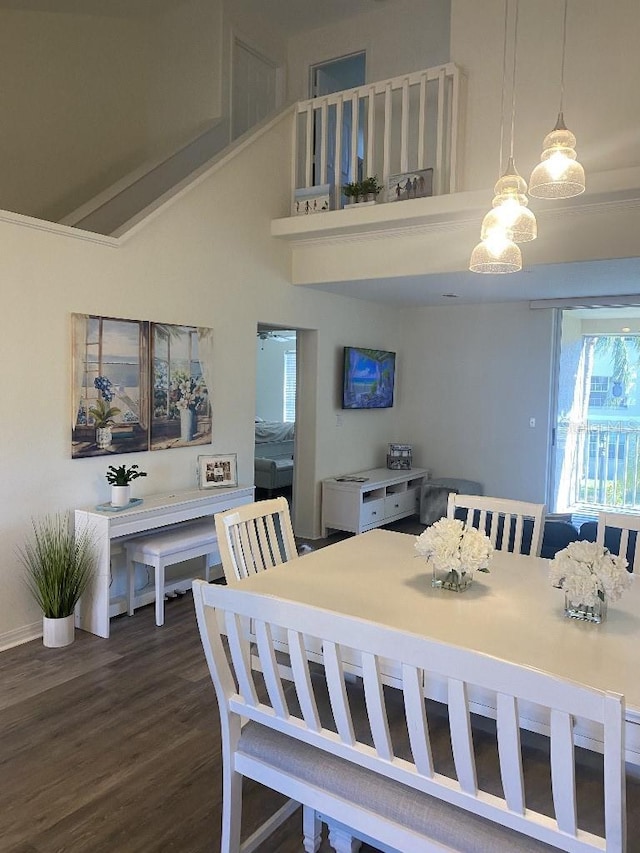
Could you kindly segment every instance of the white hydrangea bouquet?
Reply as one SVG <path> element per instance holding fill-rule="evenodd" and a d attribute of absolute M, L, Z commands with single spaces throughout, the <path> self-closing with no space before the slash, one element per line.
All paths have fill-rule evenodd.
<path fill-rule="evenodd" d="M 427 528 L 415 541 L 415 548 L 419 555 L 426 557 L 433 567 L 432 586 L 459 591 L 466 589 L 471 584 L 474 571 L 488 572 L 489 561 L 493 548 L 488 537 L 477 529 L 466 525 L 461 520 L 444 518 Z"/>
<path fill-rule="evenodd" d="M 607 601 L 616 601 L 631 584 L 632 576 L 627 570 L 627 561 L 624 557 L 613 555 L 601 544 L 585 541 L 575 541 L 557 553 L 550 563 L 550 579 L 553 585 L 564 590 L 566 595 L 566 611 L 568 615 L 596 622 L 603 621 Z"/>

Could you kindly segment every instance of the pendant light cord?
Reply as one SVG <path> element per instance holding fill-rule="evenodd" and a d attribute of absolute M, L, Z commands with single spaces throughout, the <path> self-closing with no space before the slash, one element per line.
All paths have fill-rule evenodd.
<path fill-rule="evenodd" d="M 503 173 L 503 159 L 504 137 L 504 114 L 505 100 L 506 78 L 507 42 L 507 32 L 508 4 L 509 0 L 505 0 L 504 5 L 504 26 L 503 49 L 502 84 L 501 101 L 501 119 L 500 130 L 499 153 L 499 178 Z"/>
<path fill-rule="evenodd" d="M 564 0 L 564 16 L 563 20 L 562 43 L 561 79 L 560 96 L 560 106 L 559 111 L 561 115 L 563 112 L 564 88 L 565 60 L 566 46 L 567 11 L 568 9 L 568 0 Z"/>
<path fill-rule="evenodd" d="M 510 158 L 513 162 L 514 152 L 514 135 L 515 121 L 516 95 L 517 43 L 519 8 L 519 0 L 515 0 L 515 17 L 514 28 L 513 51 L 512 95 L 511 112 L 511 131 Z"/>

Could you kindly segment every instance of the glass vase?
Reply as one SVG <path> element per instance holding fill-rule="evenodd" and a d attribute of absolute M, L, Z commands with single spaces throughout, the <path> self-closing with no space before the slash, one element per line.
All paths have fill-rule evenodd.
<path fill-rule="evenodd" d="M 606 619 L 607 609 L 607 604 L 606 597 L 598 597 L 594 606 L 579 603 L 575 603 L 570 600 L 569 595 L 565 592 L 565 616 L 571 618 L 598 624 L 602 622 Z"/>
<path fill-rule="evenodd" d="M 437 570 L 434 563 L 431 586 L 435 588 L 445 589 L 458 592 L 462 592 L 471 586 L 473 579 L 473 571 L 443 570 Z"/>

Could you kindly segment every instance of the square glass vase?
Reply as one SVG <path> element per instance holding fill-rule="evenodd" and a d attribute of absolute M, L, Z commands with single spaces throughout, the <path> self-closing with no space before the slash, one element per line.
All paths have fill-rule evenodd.
<path fill-rule="evenodd" d="M 575 603 L 571 601 L 567 593 L 565 593 L 565 616 L 579 620 L 598 624 L 602 622 L 606 619 L 607 611 L 607 605 L 606 598 L 602 599 L 598 597 L 595 605 L 593 606 L 580 603 Z"/>
<path fill-rule="evenodd" d="M 431 584 L 433 588 L 445 589 L 457 592 L 462 592 L 469 588 L 473 581 L 473 571 L 459 571 L 453 570 L 449 571 L 443 570 L 437 570 L 434 564 Z"/>

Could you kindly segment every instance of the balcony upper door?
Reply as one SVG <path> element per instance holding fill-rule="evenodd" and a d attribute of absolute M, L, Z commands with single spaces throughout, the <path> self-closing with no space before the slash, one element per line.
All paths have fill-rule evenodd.
<path fill-rule="evenodd" d="M 316 98 L 364 85 L 366 73 L 366 53 L 362 52 L 348 56 L 338 58 L 310 67 L 310 98 Z M 362 179 L 362 174 L 350 174 L 349 167 L 350 142 L 353 123 L 351 102 L 346 102 L 343 109 L 342 120 L 342 152 L 340 168 L 340 179 L 336 183 L 335 151 L 328 151 L 326 182 L 333 186 L 337 183 L 341 185 L 349 181 Z M 320 151 L 322 130 L 319 121 L 315 120 L 314 133 L 314 184 L 323 183 L 316 173 L 319 167 L 315 153 Z M 328 110 L 327 119 L 329 140 L 335 139 L 336 119 L 336 111 L 333 107 Z M 362 138 L 364 103 L 361 103 L 358 124 Z M 358 163 L 361 164 L 364 151 L 364 141 L 359 137 L 359 150 Z"/>

